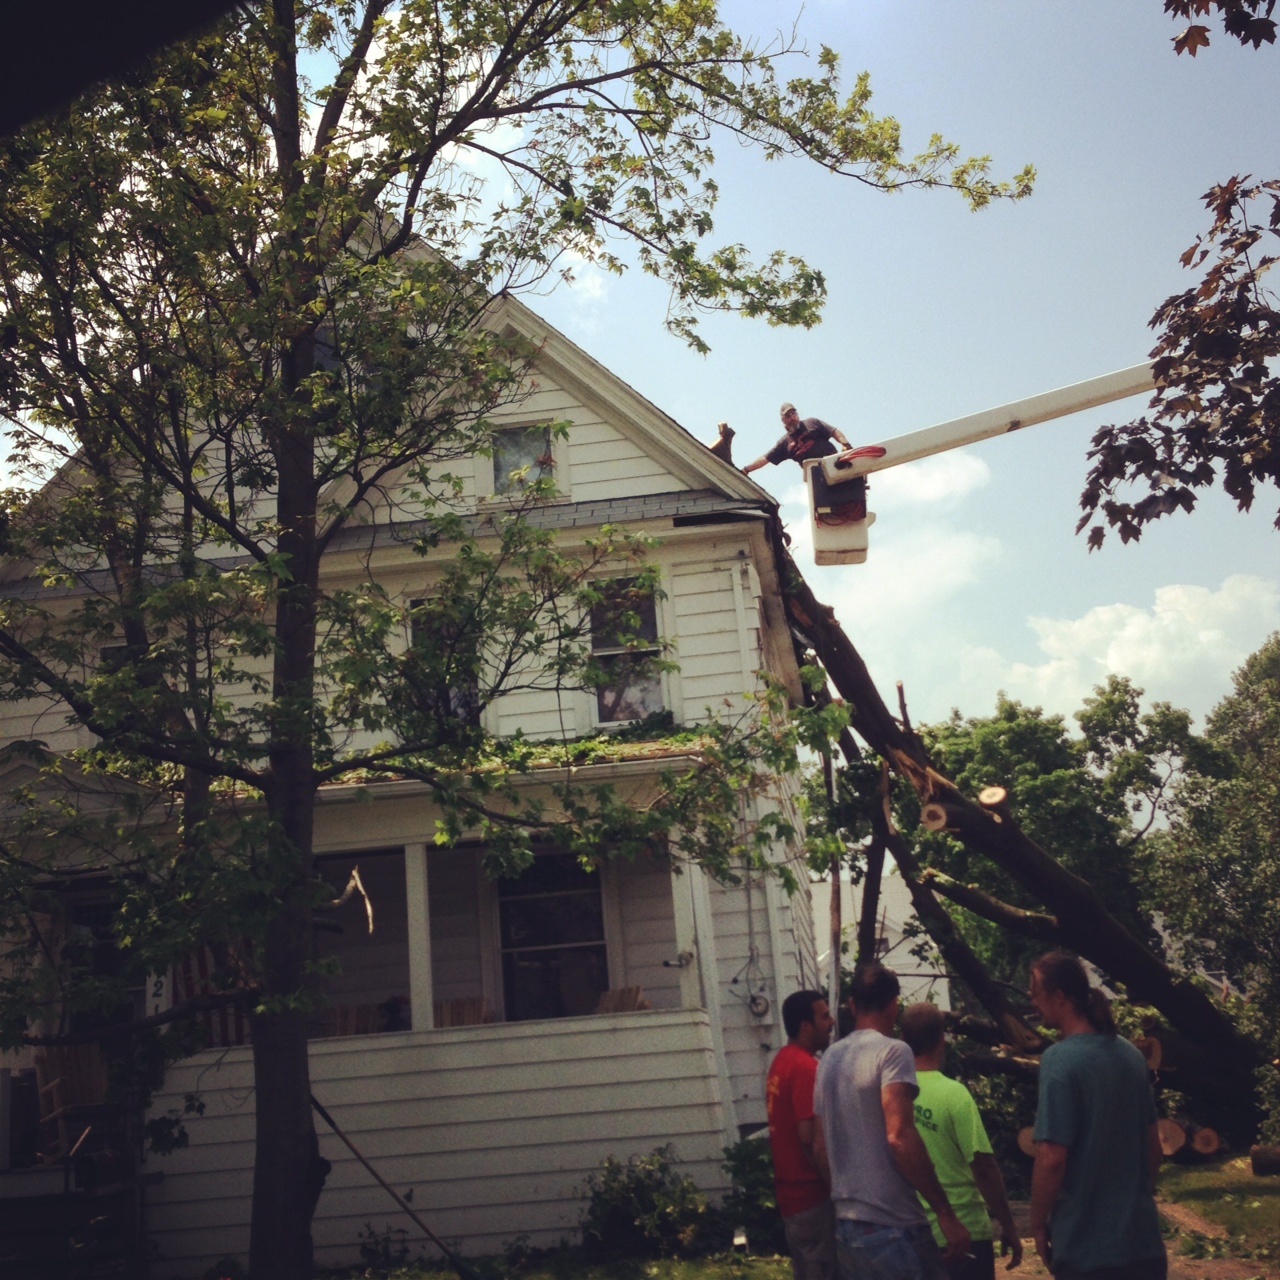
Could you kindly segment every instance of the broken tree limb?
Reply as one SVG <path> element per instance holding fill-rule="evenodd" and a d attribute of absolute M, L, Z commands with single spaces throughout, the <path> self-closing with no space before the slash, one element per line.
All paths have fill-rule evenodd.
<path fill-rule="evenodd" d="M 950 808 L 946 805 L 937 801 L 929 801 L 922 806 L 920 821 L 921 826 L 932 832 L 941 832 L 955 830 L 953 816 Z"/>
<path fill-rule="evenodd" d="M 926 868 L 921 877 L 926 885 L 958 905 L 985 919 L 1002 927 L 1053 946 L 1061 946 L 1063 941 L 1056 919 L 1049 915 L 1029 911 L 1012 906 L 973 886 L 963 884 L 935 868 Z"/>
<path fill-rule="evenodd" d="M 985 967 L 956 928 L 949 914 L 929 889 L 921 883 L 918 866 L 910 848 L 900 835 L 883 829 L 883 815 L 876 815 L 875 822 L 889 852 L 894 858 L 911 895 L 914 911 L 952 972 L 965 983 L 1003 1032 L 1004 1042 L 1022 1053 L 1040 1053 L 1049 1043 L 1025 1023 L 1009 1003 L 1002 988 L 988 974 Z"/>
<path fill-rule="evenodd" d="M 880 931 L 877 925 L 881 883 L 886 849 L 883 840 L 874 835 L 866 851 L 866 870 L 863 883 L 862 901 L 857 930 L 857 963 L 861 964 L 878 959 Z"/>
<path fill-rule="evenodd" d="M 1238 1032 L 1226 1012 L 1189 978 L 1176 973 L 1114 918 L 1092 886 L 1066 869 L 1010 820 L 999 821 L 933 770 L 921 743 L 900 725 L 881 698 L 862 659 L 829 608 L 817 600 L 781 544 L 780 524 L 775 531 L 775 549 L 782 565 L 786 605 L 793 625 L 818 657 L 850 711 L 850 723 L 855 732 L 913 785 L 923 804 L 936 800 L 944 804 L 956 834 L 971 851 L 982 854 L 1011 876 L 1058 919 L 1063 942 L 1126 987 L 1130 999 L 1155 1006 L 1182 1033 L 1211 1050 L 1220 1072 L 1219 1086 L 1252 1093 L 1252 1072 L 1257 1056 L 1256 1047 Z"/>
<path fill-rule="evenodd" d="M 1004 1033 L 995 1022 L 972 1015 L 958 1015 L 948 1010 L 944 1015 L 947 1030 L 952 1033 L 992 1047 L 997 1047 L 1006 1043 Z"/>

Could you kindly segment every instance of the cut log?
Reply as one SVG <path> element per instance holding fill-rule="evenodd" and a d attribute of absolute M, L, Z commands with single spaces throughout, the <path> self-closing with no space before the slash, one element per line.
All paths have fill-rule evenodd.
<path fill-rule="evenodd" d="M 1199 1158 L 1210 1159 L 1215 1157 L 1221 1153 L 1224 1144 L 1218 1131 L 1208 1126 L 1195 1126 L 1189 1129 L 1189 1145 Z"/>
<path fill-rule="evenodd" d="M 1149 1070 L 1153 1072 L 1159 1071 L 1163 1058 L 1163 1050 L 1160 1040 L 1152 1036 L 1139 1036 L 1134 1038 L 1132 1042 L 1143 1055 Z"/>
<path fill-rule="evenodd" d="M 1157 1129 L 1162 1153 L 1167 1159 L 1176 1155 L 1187 1145 L 1187 1135 L 1184 1125 L 1171 1118 L 1164 1118 L 1157 1121 Z"/>
<path fill-rule="evenodd" d="M 995 811 L 1007 809 L 1008 795 L 1007 789 L 1001 786 L 989 786 L 980 791 L 977 798 L 980 806 L 985 809 Z"/>
<path fill-rule="evenodd" d="M 941 803 L 931 802 L 924 804 L 921 810 L 921 825 L 927 830 L 936 832 L 946 830 L 952 826 L 952 819 L 947 807 Z"/>
<path fill-rule="evenodd" d="M 1026 1156 L 1034 1158 L 1036 1151 L 1033 1126 L 1025 1126 L 1019 1129 L 1017 1136 L 1017 1146 Z"/>
<path fill-rule="evenodd" d="M 1280 1176 L 1280 1146 L 1272 1145 L 1255 1145 L 1250 1151 L 1252 1170 L 1256 1176 Z"/>

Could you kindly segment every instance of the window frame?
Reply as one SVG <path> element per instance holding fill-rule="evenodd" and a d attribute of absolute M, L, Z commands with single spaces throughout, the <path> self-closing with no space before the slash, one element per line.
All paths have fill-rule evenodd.
<path fill-rule="evenodd" d="M 568 459 L 566 441 L 553 430 L 559 420 L 548 417 L 505 423 L 494 432 L 495 436 L 541 429 L 548 431 L 550 468 L 557 490 L 556 496 L 549 501 L 556 504 L 570 501 Z M 495 470 L 497 458 L 494 454 L 476 456 L 475 490 L 479 501 L 485 504 L 512 506 L 519 506 L 527 500 L 524 490 L 499 491 Z"/>
<path fill-rule="evenodd" d="M 629 654 L 642 654 L 663 659 L 671 647 L 665 638 L 670 632 L 668 615 L 669 595 L 665 586 L 665 575 L 660 575 L 656 594 L 650 599 L 654 612 L 655 638 L 652 645 L 636 646 L 597 646 L 595 629 L 589 616 L 590 650 L 592 659 Z M 600 696 L 606 686 L 595 686 L 585 690 L 589 708 L 587 723 L 594 729 L 614 730 L 638 723 L 643 717 L 623 719 L 603 719 L 600 713 Z M 654 712 L 670 711 L 679 723 L 682 718 L 676 712 L 676 687 L 668 671 L 659 670 L 652 673 L 662 703 Z M 636 574 L 613 574 L 596 579 L 597 584 L 634 581 Z"/>

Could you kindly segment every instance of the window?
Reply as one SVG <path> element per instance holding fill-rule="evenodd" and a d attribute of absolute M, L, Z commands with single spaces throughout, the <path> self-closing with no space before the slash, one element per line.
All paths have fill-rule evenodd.
<path fill-rule="evenodd" d="M 418 710 L 443 724 L 450 722 L 471 729 L 480 728 L 482 711 L 479 676 L 476 666 L 474 639 L 468 634 L 468 619 L 433 613 L 427 599 L 410 600 L 410 648 L 404 668 L 405 685 Z"/>
<path fill-rule="evenodd" d="M 573 855 L 543 854 L 516 880 L 498 881 L 499 933 L 505 1015 L 508 1021 L 574 1016 L 594 1013 L 601 994 L 609 988 L 600 874 L 585 869 Z"/>
<path fill-rule="evenodd" d="M 517 496 L 535 482 L 552 474 L 554 463 L 550 425 L 545 424 L 508 430 L 495 435 L 493 442 L 493 479 L 492 493 L 497 496 Z"/>
<path fill-rule="evenodd" d="M 652 667 L 660 652 L 656 599 L 637 587 L 637 578 L 613 579 L 600 587 L 605 598 L 591 612 L 592 654 L 605 679 L 596 688 L 597 716 L 600 723 L 614 723 L 638 720 L 663 710 L 662 675 Z"/>

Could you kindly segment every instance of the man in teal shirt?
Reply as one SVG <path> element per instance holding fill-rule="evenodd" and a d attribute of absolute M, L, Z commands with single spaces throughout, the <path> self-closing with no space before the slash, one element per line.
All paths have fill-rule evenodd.
<path fill-rule="evenodd" d="M 1117 1035 L 1105 995 L 1091 986 L 1078 958 L 1054 951 L 1033 962 L 1030 995 L 1045 1026 L 1060 1033 L 1060 1040 L 1045 1051 L 1041 1060 L 1030 1222 L 1039 1253 L 1057 1280 L 1166 1280 L 1167 1262 L 1154 1199 L 1155 1178 L 1161 1157 L 1156 1114 L 1146 1065 L 1138 1049 Z"/>
<path fill-rule="evenodd" d="M 1022 1249 L 1000 1171 L 973 1097 L 964 1085 L 941 1074 L 946 1051 L 944 1017 L 937 1007 L 926 1002 L 908 1006 L 901 1019 L 902 1038 L 914 1053 L 919 1092 L 915 1100 L 916 1125 L 949 1201 L 972 1237 L 968 1256 L 947 1262 L 951 1280 L 995 1280 L 992 1216 L 1001 1224 L 1002 1255 L 1009 1253 L 1008 1271 L 1021 1264 Z M 925 1205 L 937 1242 L 944 1241 L 935 1217 Z"/>

